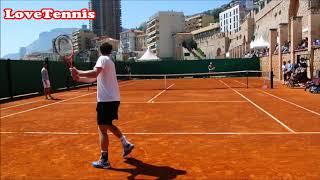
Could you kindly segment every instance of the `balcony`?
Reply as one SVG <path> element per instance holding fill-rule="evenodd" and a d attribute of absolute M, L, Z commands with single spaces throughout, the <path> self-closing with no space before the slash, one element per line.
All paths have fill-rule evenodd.
<path fill-rule="evenodd" d="M 159 34 L 159 31 L 158 30 L 154 30 L 154 31 L 148 33 L 147 35 L 150 37 L 157 36 L 155 35 Z"/>
<path fill-rule="evenodd" d="M 152 44 L 150 43 L 158 42 L 159 38 L 155 37 L 155 38 L 149 40 L 147 43 Z"/>
<path fill-rule="evenodd" d="M 154 26 L 152 25 L 156 24 L 156 22 L 159 22 L 158 18 L 155 18 L 151 20 L 152 21 L 147 22 L 147 26 Z"/>
<path fill-rule="evenodd" d="M 158 52 L 157 51 L 157 48 L 154 46 L 150 46 L 150 50 L 154 53 Z"/>
<path fill-rule="evenodd" d="M 150 29 L 154 28 L 158 25 L 155 23 L 147 27 L 147 31 Z"/>
<path fill-rule="evenodd" d="M 154 46 L 155 49 L 157 42 L 155 41 L 151 43 L 147 43 L 148 46 L 150 46 L 150 48 Z"/>
<path fill-rule="evenodd" d="M 146 32 L 147 34 L 155 30 L 158 30 L 159 29 L 159 25 L 155 25 L 157 26 L 150 27 L 146 29 Z"/>
<path fill-rule="evenodd" d="M 147 39 L 147 43 L 151 43 L 156 37 L 157 36 L 153 36 Z"/>

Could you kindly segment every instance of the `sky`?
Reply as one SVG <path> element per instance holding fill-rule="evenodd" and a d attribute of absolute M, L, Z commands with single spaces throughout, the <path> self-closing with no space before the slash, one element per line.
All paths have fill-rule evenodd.
<path fill-rule="evenodd" d="M 0 0 L 1 10 L 1 21 L 0 25 L 1 45 L 0 57 L 10 53 L 15 53 L 19 52 L 19 48 L 26 46 L 36 40 L 41 32 L 48 31 L 55 28 L 79 28 L 84 24 L 89 24 L 89 20 L 6 20 L 2 17 L 4 16 L 3 11 L 4 8 L 11 8 L 14 10 L 39 10 L 43 8 L 52 8 L 58 10 L 79 10 L 83 8 L 88 8 L 88 4 L 89 0 Z M 230 1 L 231 0 L 122 0 L 121 4 L 122 8 L 122 26 L 125 28 L 134 28 L 139 26 L 143 22 L 148 20 L 150 16 L 154 15 L 158 11 L 163 11 L 170 10 L 184 12 L 185 15 L 190 15 L 218 7 Z"/>

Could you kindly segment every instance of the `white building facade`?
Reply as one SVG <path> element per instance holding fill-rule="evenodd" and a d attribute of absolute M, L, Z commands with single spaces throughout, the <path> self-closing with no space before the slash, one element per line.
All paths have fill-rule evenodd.
<path fill-rule="evenodd" d="M 185 28 L 185 18 L 183 12 L 163 11 L 161 11 L 152 16 L 147 23 L 147 28 L 146 32 L 147 36 L 147 41 L 146 43 L 148 48 L 159 57 L 162 58 L 170 58 L 174 57 L 174 39 L 173 35 L 180 32 L 184 32 Z"/>
<path fill-rule="evenodd" d="M 235 4 L 230 8 L 226 10 L 219 14 L 220 32 L 236 32 L 240 31 L 240 27 L 242 19 L 244 18 L 247 13 L 247 11 L 251 10 L 253 7 L 253 0 L 241 0 Z"/>

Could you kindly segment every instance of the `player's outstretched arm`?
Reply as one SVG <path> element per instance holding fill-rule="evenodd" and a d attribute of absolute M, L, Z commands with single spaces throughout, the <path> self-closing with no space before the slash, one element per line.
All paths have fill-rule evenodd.
<path fill-rule="evenodd" d="M 97 77 L 101 71 L 103 69 L 101 68 L 94 68 L 93 70 L 89 70 L 85 71 L 79 70 L 75 68 L 73 68 L 71 69 L 72 75 L 73 76 L 77 76 L 87 78 L 97 78 Z"/>
<path fill-rule="evenodd" d="M 83 77 L 79 77 L 75 79 L 77 82 L 88 83 L 93 83 L 97 81 L 97 79 L 95 78 L 89 78 Z"/>

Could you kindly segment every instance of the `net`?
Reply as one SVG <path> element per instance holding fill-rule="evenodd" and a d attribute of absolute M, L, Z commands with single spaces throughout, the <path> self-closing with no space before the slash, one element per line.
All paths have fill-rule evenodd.
<path fill-rule="evenodd" d="M 139 74 L 141 75 L 133 74 L 125 74 L 117 75 L 120 85 L 120 90 L 170 90 L 187 90 L 216 89 L 241 88 L 261 88 L 265 89 L 270 87 L 273 81 L 270 75 L 270 72 L 256 71 L 232 71 L 230 72 L 201 73 L 175 74 Z"/>

